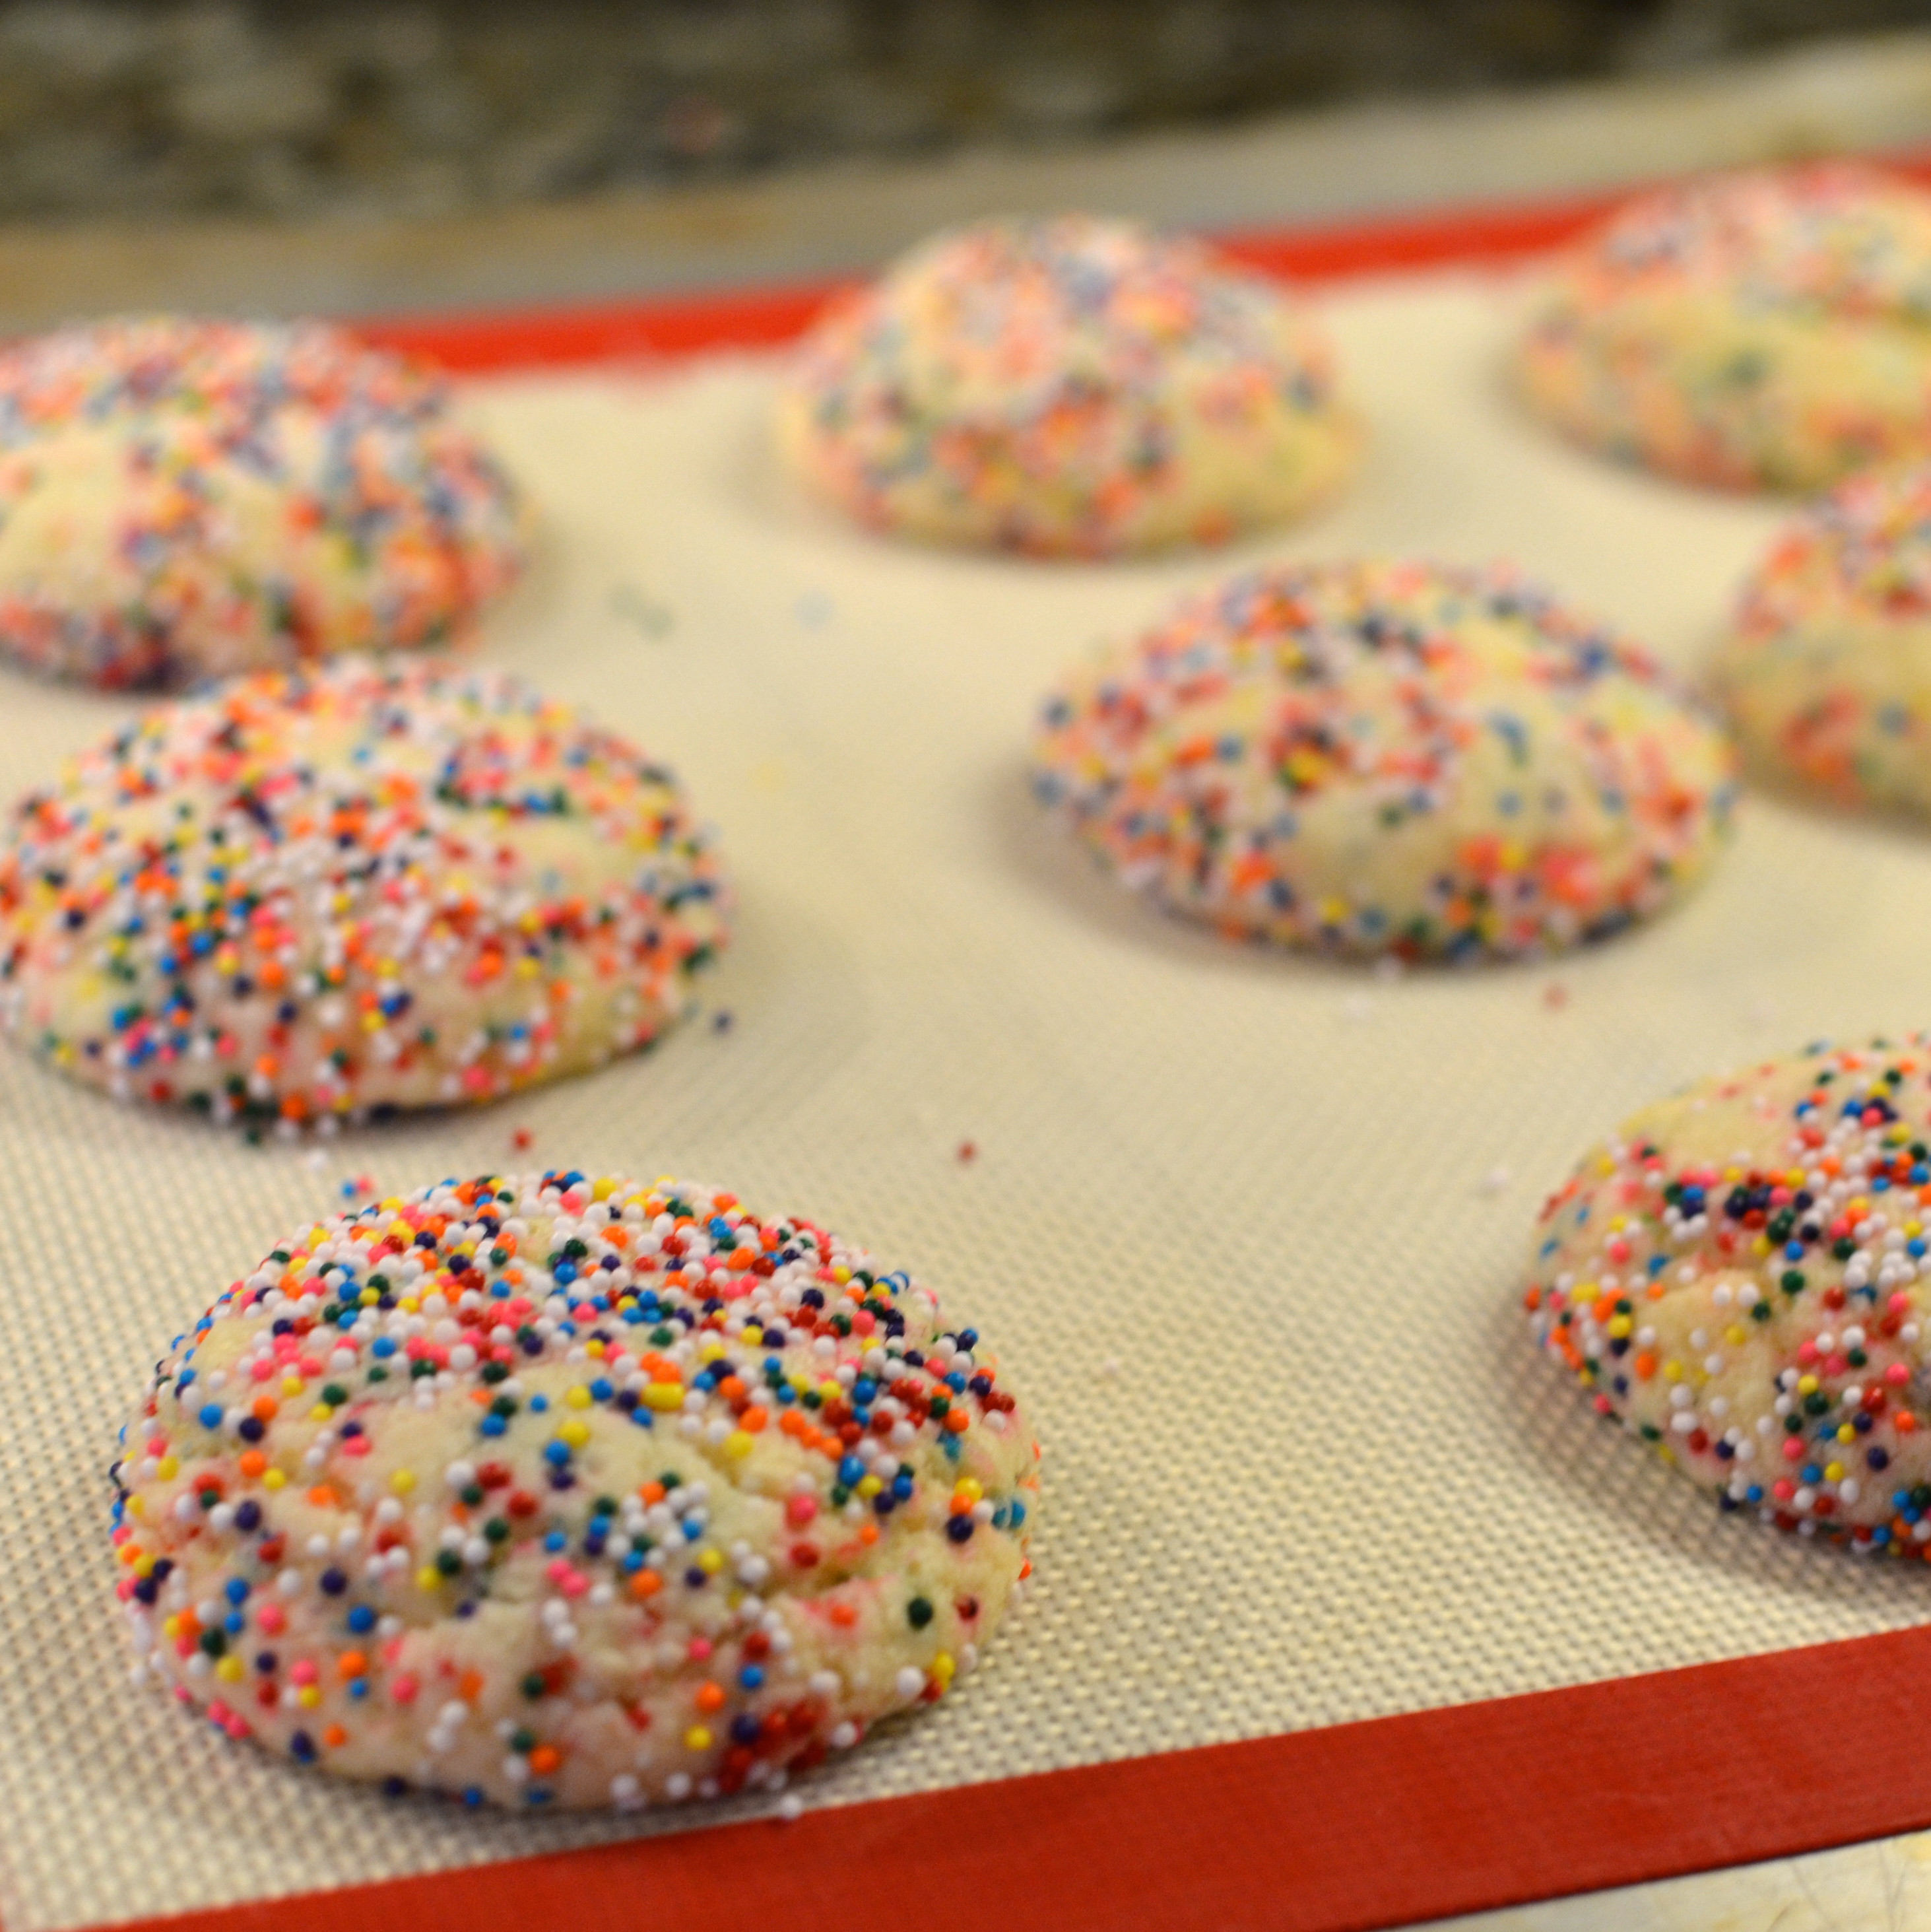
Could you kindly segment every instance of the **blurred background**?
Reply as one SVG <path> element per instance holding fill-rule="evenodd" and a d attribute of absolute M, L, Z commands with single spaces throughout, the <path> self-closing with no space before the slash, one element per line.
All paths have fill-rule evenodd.
<path fill-rule="evenodd" d="M 1931 147 L 1931 0 L 0 0 L 0 320 L 22 324 L 128 301 L 365 312 L 565 300 L 823 272 L 871 262 L 939 220 L 1001 206 L 1084 204 L 1209 226 L 1306 222 L 1516 194 L 1595 188 L 1673 169 L 1802 152 Z"/>

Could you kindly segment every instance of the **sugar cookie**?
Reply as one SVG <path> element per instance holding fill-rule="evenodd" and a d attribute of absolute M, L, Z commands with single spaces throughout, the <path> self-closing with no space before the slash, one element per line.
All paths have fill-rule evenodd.
<path fill-rule="evenodd" d="M 1663 908 L 1702 873 L 1728 829 L 1735 790 L 1728 743 L 1651 659 L 1510 576 L 1414 562 L 1276 567 L 1236 578 L 1185 602 L 1149 634 L 1077 674 L 1046 707 L 1034 754 L 1036 791 L 1132 887 L 1225 934 L 1348 952 L 1453 956 L 1524 954 L 1602 936 Z"/>
<path fill-rule="evenodd" d="M 1778 1526 L 1913 1557 L 1931 1550 L 1931 1406 L 1927 1406 L 1926 1240 L 1920 1230 L 1921 1196 L 1931 1199 L 1931 1044 L 1922 1036 L 1853 1052 L 1823 1048 L 1706 1080 L 1638 1113 L 1585 1160 L 1543 1208 L 1525 1300 L 1540 1343 L 1578 1377 L 1599 1414 L 1618 1420 L 1729 1508 L 1751 1508 Z"/>
<path fill-rule="evenodd" d="M 971 1329 L 947 1328 L 932 1292 L 799 1217 L 763 1221 L 711 1188 L 556 1174 L 445 1183 L 298 1231 L 224 1294 L 160 1362 L 115 1463 L 118 1589 L 140 1667 L 226 1732 L 342 1775 L 520 1807 L 619 1808 L 781 1786 L 788 1772 L 856 1743 L 878 1720 L 941 1698 L 973 1665 L 1027 1575 L 1038 1455 L 1030 1425 Z"/>
<path fill-rule="evenodd" d="M 69 328 L 0 350 L 0 649 L 38 671 L 112 687 L 151 686 L 295 664 L 340 650 L 444 645 L 459 638 L 520 572 L 524 548 L 518 498 L 493 456 L 451 418 L 445 386 L 418 369 L 319 323 L 249 325 L 157 316 Z"/>
<path fill-rule="evenodd" d="M 261 674 L 157 708 L 77 759 L 62 781 L 18 805 L 0 837 L 0 1026 L 74 1076 L 122 1098 L 184 1102 L 217 1115 L 300 1125 L 499 1096 L 647 1044 L 686 1006 L 691 977 L 725 939 L 724 886 L 715 852 L 667 770 L 505 674 L 343 657 L 307 674 Z"/>
<path fill-rule="evenodd" d="M 1564 256 L 1544 281 L 1520 355 L 1519 375 L 1528 399 L 1549 420 L 1583 443 L 1695 482 L 1741 489 L 1815 490 L 1875 461 L 1931 453 L 1931 194 L 1863 166 L 1831 163 L 1709 177 L 1638 200 Z"/>
<path fill-rule="evenodd" d="M 1746 752 L 1760 768 L 1818 789 L 1847 804 L 1931 810 L 1931 465 L 1854 477 L 1808 508 L 1783 532 L 1747 584 L 1715 669 L 1715 681 Z"/>
<path fill-rule="evenodd" d="M 1339 399 L 1327 341 L 1277 286 L 1190 240 L 1157 236 L 1128 223 L 1068 217 L 983 223 L 933 238 L 903 258 L 874 286 L 833 308 L 805 343 L 782 397 L 780 438 L 794 466 L 816 490 L 868 525 L 916 538 L 1051 554 L 1103 556 L 1225 537 L 1289 520 L 1331 493 L 1353 465 L 1360 438 L 1356 418 Z"/>

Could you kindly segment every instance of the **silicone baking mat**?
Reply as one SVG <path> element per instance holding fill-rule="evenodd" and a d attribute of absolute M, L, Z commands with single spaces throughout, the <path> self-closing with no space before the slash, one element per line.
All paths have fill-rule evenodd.
<path fill-rule="evenodd" d="M 1370 1923 L 1880 1831 L 1931 1816 L 1927 1781 L 1860 1741 L 1924 1702 L 1922 1647 L 1902 1638 L 1628 1684 L 1634 1674 L 1868 1637 L 1924 1618 L 1931 1576 L 1789 1540 L 1731 1518 L 1611 1430 L 1529 1348 L 1516 1285 L 1540 1195 L 1624 1111 L 1709 1069 L 1812 1040 L 1921 1024 L 1931 917 L 1931 842 L 1751 796 L 1734 850 L 1697 896 L 1652 928 L 1546 965 L 1386 976 L 1228 946 L 1159 918 L 1098 874 L 1034 813 L 1021 759 L 1034 703 L 1067 660 L 1147 621 L 1179 590 L 1259 558 L 1387 550 L 1515 560 L 1693 670 L 1778 509 L 1693 494 L 1573 454 L 1519 418 L 1502 381 L 1509 290 L 1462 272 L 1351 286 L 1324 300 L 1374 437 L 1358 485 L 1323 519 L 1233 554 L 1091 568 L 895 548 L 797 499 L 769 454 L 770 366 L 753 358 L 496 380 L 469 399 L 544 512 L 541 565 L 480 648 L 667 755 L 720 826 L 742 898 L 738 934 L 698 1018 L 649 1055 L 508 1105 L 304 1146 L 246 1144 L 181 1118 L 118 1109 L 10 1050 L 0 1054 L 0 1924 L 41 1932 L 543 1856 L 463 1883 L 359 1892 L 355 1923 L 509 1922 L 511 1901 L 621 1923 L 646 1904 L 681 1927 L 751 1922 L 835 1870 L 901 1875 L 938 1906 L 997 1885 L 1001 1921 L 1189 1927 Z M 1036 1592 L 961 1692 L 804 1784 L 802 1822 L 690 1834 L 744 1809 L 610 1821 L 503 1818 L 343 1787 L 228 1743 L 127 1679 L 105 1560 L 106 1464 L 123 1405 L 167 1338 L 284 1228 L 365 1176 L 386 1192 L 448 1173 L 562 1164 L 712 1178 L 769 1209 L 806 1211 L 935 1282 L 997 1348 L 1046 1446 Z M 0 674 L 0 783 L 27 787 L 123 715 L 118 704 Z M 833 1898 L 842 1924 L 904 1924 L 901 1909 L 865 1887 Z M 1811 1782 L 1771 1768 L 1802 1738 Z"/>

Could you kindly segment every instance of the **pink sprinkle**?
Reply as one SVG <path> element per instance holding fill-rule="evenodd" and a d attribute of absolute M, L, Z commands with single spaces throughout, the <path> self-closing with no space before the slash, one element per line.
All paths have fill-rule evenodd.
<path fill-rule="evenodd" d="M 703 1662 L 712 1654 L 713 1647 L 709 1640 L 700 1635 L 692 1637 L 688 1646 L 688 1655 L 693 1661 Z"/>
<path fill-rule="evenodd" d="M 304 1686 L 314 1683 L 319 1676 L 318 1667 L 313 1660 L 305 1659 L 298 1661 L 291 1666 L 289 1674 L 292 1682 L 298 1686 Z"/>
<path fill-rule="evenodd" d="M 390 1684 L 390 1694 L 394 1702 L 406 1706 L 414 1702 L 420 1689 L 418 1680 L 413 1674 L 404 1673 L 394 1678 Z"/>
<path fill-rule="evenodd" d="M 814 1496 L 805 1494 L 793 1494 L 787 1500 L 786 1513 L 788 1524 L 795 1528 L 802 1528 L 809 1524 L 818 1514 L 818 1502 Z"/>
<path fill-rule="evenodd" d="M 271 1600 L 263 1604 L 256 1614 L 257 1624 L 265 1634 L 272 1635 L 278 1634 L 285 1626 L 286 1614 L 283 1606 Z"/>

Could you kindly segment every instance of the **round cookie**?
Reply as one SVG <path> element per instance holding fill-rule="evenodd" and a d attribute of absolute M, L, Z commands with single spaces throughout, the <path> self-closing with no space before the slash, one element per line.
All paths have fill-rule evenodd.
<path fill-rule="evenodd" d="M 858 1742 L 878 1720 L 940 1698 L 965 1673 L 1023 1585 L 1038 1478 L 1033 1431 L 970 1329 L 946 1328 L 932 1292 L 799 1217 L 763 1221 L 711 1188 L 558 1174 L 446 1183 L 308 1227 L 288 1239 L 170 1347 L 121 1439 L 114 1538 L 138 1679 L 157 1680 L 227 1733 L 340 1774 L 518 1807 L 619 1808 L 764 1788 Z"/>
<path fill-rule="evenodd" d="M 1519 357 L 1519 376 L 1530 403 L 1552 423 L 1588 446 L 1693 482 L 1743 490 L 1816 490 L 1875 462 L 1931 453 L 1931 194 L 1863 166 L 1831 163 L 1719 176 L 1672 188 L 1633 202 L 1559 260 L 1540 287 Z"/>
<path fill-rule="evenodd" d="M 1235 267 L 1196 241 L 1156 236 L 1129 223 L 1070 216 L 985 222 L 930 238 L 819 322 L 800 351 L 780 401 L 780 438 L 790 463 L 811 486 L 866 525 L 913 538 L 1050 555 L 1105 556 L 1185 542 L 1210 542 L 1294 518 L 1335 490 L 1354 464 L 1360 439 L 1357 418 L 1338 398 L 1332 355 L 1324 338 L 1274 284 Z"/>
<path fill-rule="evenodd" d="M 1453 957 L 1524 955 L 1605 935 L 1661 908 L 1702 874 L 1729 828 L 1735 789 L 1728 743 L 1653 661 L 1507 573 L 1380 561 L 1270 568 L 1237 578 L 1183 603 L 1150 633 L 1076 674 L 1046 706 L 1034 753 L 1036 793 L 1131 887 L 1226 934 L 1351 953 Z"/>
<path fill-rule="evenodd" d="M 1714 668 L 1714 681 L 1747 756 L 1762 769 L 1824 792 L 1846 804 L 1931 812 L 1931 464 L 1853 477 L 1804 511 L 1778 538 L 1747 583 Z"/>
<path fill-rule="evenodd" d="M 339 651 L 448 644 L 518 576 L 524 561 L 522 512 L 509 480 L 484 447 L 451 418 L 445 386 L 424 370 L 317 322 L 258 325 L 157 316 L 72 328 L 0 350 L 0 650 L 40 672 L 110 687 L 147 686 L 295 664 Z"/>
<path fill-rule="evenodd" d="M 326 1125 L 404 1108 L 493 1099 L 648 1044 L 687 1006 L 691 976 L 724 942 L 727 892 L 716 854 L 670 774 L 628 744 L 499 673 L 343 657 L 308 674 L 257 675 L 155 709 L 76 760 L 60 782 L 18 804 L 0 836 L 0 1027 L 76 1076 L 123 1099 L 184 1102 L 220 1118 Z"/>
<path fill-rule="evenodd" d="M 1910 1556 L 1931 1555 L 1931 1377 L 1925 1224 L 1931 1215 L 1931 1041 L 1923 1036 L 1856 1051 L 1822 1048 L 1705 1081 L 1636 1114 L 1585 1160 L 1543 1208 L 1525 1300 L 1540 1343 L 1579 1378 L 1598 1414 L 1620 1420 L 1729 1508 L 1753 1508 L 1777 1526 Z"/>

